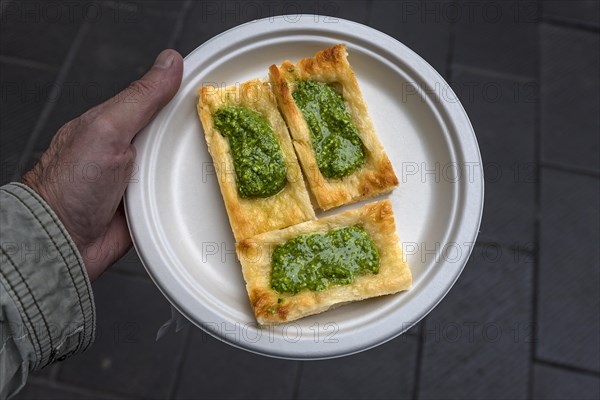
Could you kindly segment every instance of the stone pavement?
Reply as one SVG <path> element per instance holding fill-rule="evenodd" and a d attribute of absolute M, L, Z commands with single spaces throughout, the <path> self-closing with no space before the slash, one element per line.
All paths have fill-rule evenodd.
<path fill-rule="evenodd" d="M 132 251 L 93 285 L 98 313 L 98 339 L 88 352 L 34 373 L 19 399 L 112 398 L 284 398 L 545 399 L 596 399 L 600 397 L 600 159 L 600 2 L 594 0 L 406 1 L 366 0 L 340 1 L 102 1 L 60 2 L 2 0 L 0 47 L 1 100 L 0 115 L 0 184 L 13 180 L 37 160 L 60 125 L 114 94 L 142 74 L 162 48 L 173 47 L 185 55 L 214 35 L 248 20 L 285 13 L 327 14 L 360 22 L 389 34 L 419 53 L 451 83 L 472 120 L 486 167 L 486 204 L 479 238 L 470 261 L 454 288 L 430 315 L 407 334 L 370 351 L 342 359 L 317 362 L 301 362 L 270 359 L 232 348 L 191 327 L 154 342 L 155 332 L 169 313 L 169 306 Z"/>

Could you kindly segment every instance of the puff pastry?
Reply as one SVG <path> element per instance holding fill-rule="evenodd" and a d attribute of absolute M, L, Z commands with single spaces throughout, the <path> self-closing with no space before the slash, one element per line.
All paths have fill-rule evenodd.
<path fill-rule="evenodd" d="M 288 60 L 284 61 L 280 67 L 273 65 L 269 68 L 271 84 L 281 111 L 290 129 L 296 151 L 309 186 L 319 207 L 324 210 L 378 195 L 391 191 L 398 184 L 398 180 L 377 136 L 355 76 L 347 60 L 347 52 L 344 45 L 340 44 L 318 52 L 313 58 L 305 58 L 294 64 Z M 323 176 L 319 170 L 311 142 L 310 129 L 292 96 L 299 80 L 312 80 L 329 84 L 340 93 L 346 103 L 353 121 L 361 135 L 366 161 L 364 165 L 352 174 L 339 179 L 329 179 Z"/>
<path fill-rule="evenodd" d="M 412 281 L 412 275 L 402 252 L 396 232 L 392 207 L 389 200 L 383 200 L 335 215 L 303 223 L 281 230 L 269 232 L 239 242 L 236 246 L 237 253 L 240 260 L 248 294 L 258 322 L 263 325 L 272 325 L 292 321 L 313 314 L 321 313 L 334 306 L 353 301 L 399 292 L 410 288 Z M 360 275 L 352 284 L 333 286 L 321 291 L 304 290 L 294 295 L 277 292 L 270 287 L 271 259 L 274 248 L 293 238 L 305 234 L 329 231 L 333 229 L 356 225 L 361 226 L 370 236 L 379 252 L 380 262 L 378 274 Z"/>
<path fill-rule="evenodd" d="M 286 125 L 277 108 L 276 102 L 267 82 L 256 79 L 234 86 L 219 89 L 209 86 L 200 89 L 197 108 L 203 127 L 209 151 L 213 159 L 218 180 L 230 222 L 236 241 L 251 237 L 264 232 L 278 229 L 316 218 L 315 216 Z M 233 160 L 228 141 L 215 127 L 213 115 L 221 106 L 243 106 L 260 113 L 265 116 L 274 133 L 286 160 L 287 172 L 287 185 L 279 192 L 267 198 L 241 198 L 237 191 Z"/>

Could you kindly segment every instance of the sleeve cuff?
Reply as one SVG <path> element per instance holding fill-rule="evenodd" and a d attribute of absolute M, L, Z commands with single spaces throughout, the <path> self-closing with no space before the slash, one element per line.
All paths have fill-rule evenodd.
<path fill-rule="evenodd" d="M 59 219 L 41 197 L 30 188 L 20 183 L 11 183 L 0 188 L 0 197 L 3 210 L 1 214 L 2 236 L 1 250 L 2 264 L 0 279 L 19 310 L 36 354 L 36 360 L 31 369 L 36 369 L 79 352 L 85 351 L 94 340 L 96 320 L 95 309 L 90 282 L 79 252 Z"/>

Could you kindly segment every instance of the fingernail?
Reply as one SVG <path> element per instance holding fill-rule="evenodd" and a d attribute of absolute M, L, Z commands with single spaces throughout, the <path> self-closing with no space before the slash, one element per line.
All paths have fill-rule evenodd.
<path fill-rule="evenodd" d="M 157 68 L 166 69 L 170 68 L 173 63 L 173 61 L 175 57 L 170 51 L 164 51 L 159 54 L 159 55 L 155 61 L 153 67 Z"/>

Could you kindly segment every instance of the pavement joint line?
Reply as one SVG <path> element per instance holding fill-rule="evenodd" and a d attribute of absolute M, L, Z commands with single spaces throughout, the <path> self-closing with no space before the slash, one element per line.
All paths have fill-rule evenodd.
<path fill-rule="evenodd" d="M 523 253 L 532 256 L 536 256 L 536 251 L 518 247 L 518 244 L 514 245 L 507 245 L 499 242 L 489 241 L 476 241 L 474 247 L 474 248 L 479 247 L 484 247 L 491 246 L 499 248 L 502 250 L 506 250 L 516 254 Z M 536 262 L 538 261 L 536 258 Z"/>
<path fill-rule="evenodd" d="M 565 20 L 557 18 L 549 17 L 542 17 L 540 22 L 551 26 L 578 30 L 596 34 L 600 33 L 600 26 L 589 23 L 578 21 Z"/>
<path fill-rule="evenodd" d="M 366 3 L 366 11 L 364 21 L 368 26 L 371 26 L 372 11 L 374 6 L 373 5 L 373 0 L 367 0 Z"/>
<path fill-rule="evenodd" d="M 124 270 L 114 269 L 114 271 L 111 267 L 110 269 L 105 272 L 105 273 L 122 277 L 130 278 L 135 280 L 139 280 L 143 282 L 152 282 L 152 281 L 148 275 L 144 275 L 134 272 Z"/>
<path fill-rule="evenodd" d="M 539 165 L 543 168 L 550 169 L 567 173 L 593 177 L 600 178 L 600 171 L 589 168 L 584 167 L 572 166 L 560 163 L 552 162 L 547 162 L 541 161 Z"/>
<path fill-rule="evenodd" d="M 423 361 L 424 356 L 425 338 L 425 328 L 427 317 L 426 315 L 417 323 L 422 325 L 419 333 L 417 337 L 417 353 L 416 358 L 415 373 L 413 385 L 412 399 L 417 400 L 419 399 L 420 384 Z"/>
<path fill-rule="evenodd" d="M 418 338 L 420 334 L 420 330 L 419 332 L 414 332 L 413 329 L 414 327 L 416 330 L 417 326 L 423 321 L 420 321 L 411 326 L 405 331 L 400 335 L 407 335 L 416 338 Z M 399 335 L 398 337 L 400 337 Z"/>
<path fill-rule="evenodd" d="M 180 380 L 182 375 L 183 367 L 187 358 L 188 351 L 187 351 L 190 343 L 193 330 L 198 329 L 195 325 L 192 325 L 192 329 L 188 328 L 184 328 L 182 333 L 184 334 L 183 341 L 182 339 L 183 344 L 177 356 L 175 367 L 175 369 L 170 387 L 169 386 L 167 398 L 171 399 L 175 398 L 176 392 L 179 386 Z"/>
<path fill-rule="evenodd" d="M 79 386 L 70 384 L 64 382 L 51 380 L 40 377 L 30 376 L 28 379 L 27 385 L 33 384 L 47 388 L 69 391 L 80 396 L 84 397 L 103 398 L 126 399 L 125 395 L 110 392 L 100 391 Z"/>
<path fill-rule="evenodd" d="M 100 4 L 105 7 L 115 10 L 122 11 L 137 12 L 141 12 L 146 15 L 151 16 L 155 16 L 173 18 L 178 18 L 179 12 L 161 10 L 143 6 L 137 9 L 138 6 L 132 3 L 130 5 L 127 1 L 123 2 L 122 0 L 102 0 Z"/>
<path fill-rule="evenodd" d="M 4 55 L 0 55 L 0 63 L 1 63 L 34 69 L 53 72 L 58 72 L 60 69 L 60 67 L 32 60 L 25 59 L 17 57 L 10 56 Z"/>
<path fill-rule="evenodd" d="M 299 398 L 299 393 L 301 380 L 303 372 L 304 365 L 305 361 L 299 361 L 298 364 L 296 372 L 292 391 L 291 398 L 293 400 L 295 400 Z"/>
<path fill-rule="evenodd" d="M 527 83 L 536 82 L 536 78 L 530 76 L 514 74 L 490 69 L 473 66 L 468 65 L 459 63 L 453 63 L 453 68 L 456 69 L 486 77 L 497 78 L 505 81 L 523 83 Z"/>
<path fill-rule="evenodd" d="M 544 358 L 534 358 L 533 362 L 542 365 L 556 368 L 560 369 L 579 374 L 600 378 L 600 371 L 591 370 L 589 369 L 553 361 L 542 359 Z"/>
<path fill-rule="evenodd" d="M 534 398 L 535 390 L 535 382 L 534 363 L 537 353 L 537 343 L 536 338 L 538 314 L 539 280 L 539 264 L 541 257 L 541 194 L 542 190 L 541 175 L 541 147 L 542 143 L 541 120 L 541 86 L 542 82 L 541 45 L 540 30 L 536 28 L 537 42 L 537 54 L 535 60 L 535 64 L 536 78 L 539 83 L 535 89 L 537 100 L 534 105 L 534 155 L 536 175 L 536 180 L 534 190 L 535 213 L 534 226 L 534 242 L 536 245 L 533 251 L 534 257 L 536 261 L 532 267 L 532 286 L 531 309 L 531 319 L 530 323 L 531 331 L 531 336 L 535 339 L 530 343 L 530 357 L 529 361 L 527 389 L 529 398 Z"/>
<path fill-rule="evenodd" d="M 454 63 L 454 54 L 456 39 L 456 30 L 454 21 L 450 21 L 448 24 L 448 30 L 449 34 L 448 39 L 448 52 L 446 56 L 446 77 L 449 82 L 452 78 L 452 71 Z M 450 3 L 455 7 L 458 7 L 458 1 L 454 0 Z"/>
<path fill-rule="evenodd" d="M 46 100 L 45 104 L 24 148 L 19 159 L 16 172 L 13 176 L 13 181 L 20 180 L 22 171 L 30 160 L 40 135 L 55 107 L 57 102 L 49 100 L 55 98 L 62 88 L 73 63 L 76 55 L 89 29 L 88 21 L 84 21 L 78 31 L 72 43 L 65 59 L 60 69 L 60 71 Z"/>
<path fill-rule="evenodd" d="M 49 376 L 50 380 L 55 381 L 57 380 L 60 373 L 61 367 L 62 367 L 62 363 L 55 363 L 50 367 L 50 371 Z"/>
<path fill-rule="evenodd" d="M 168 41 L 168 48 L 174 48 L 181 35 L 184 26 L 186 22 L 186 19 L 193 4 L 193 0 L 186 0 L 182 5 L 177 17 L 175 25 Z"/>

